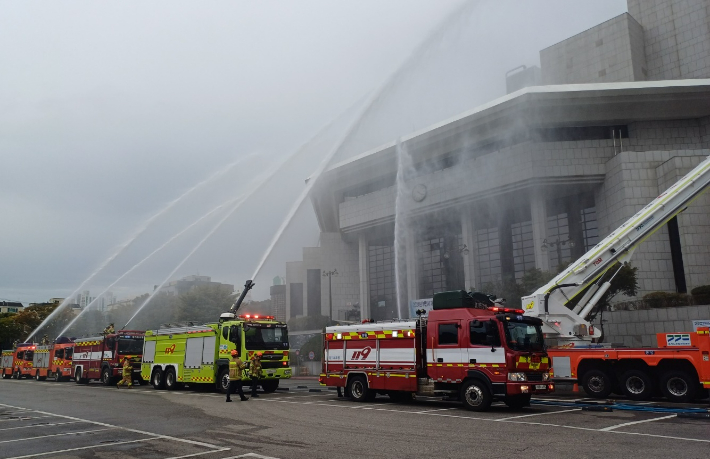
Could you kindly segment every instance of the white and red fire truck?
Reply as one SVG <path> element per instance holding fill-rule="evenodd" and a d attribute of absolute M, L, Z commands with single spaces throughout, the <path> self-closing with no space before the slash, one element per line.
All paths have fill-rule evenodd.
<path fill-rule="evenodd" d="M 532 394 L 546 394 L 554 391 L 554 384 L 549 381 L 549 360 L 544 348 L 541 320 L 523 315 L 523 311 L 496 306 L 486 295 L 462 291 L 435 293 L 433 300 L 433 308 L 425 318 L 422 310 L 418 319 L 404 321 L 363 323 L 356 325 L 326 327 L 324 335 L 321 384 L 344 388 L 346 395 L 355 401 L 373 400 L 377 393 L 389 395 L 393 399 L 411 399 L 413 394 L 424 396 L 442 396 L 459 398 L 469 410 L 484 411 L 497 399 L 504 401 L 508 406 L 517 408 L 528 405 Z"/>
<path fill-rule="evenodd" d="M 85 384 L 92 380 L 99 380 L 106 385 L 115 385 L 121 374 L 123 358 L 127 358 L 132 362 L 134 379 L 138 379 L 142 384 L 141 371 L 141 360 L 143 351 L 144 331 L 121 330 L 115 333 L 96 337 L 76 339 L 74 343 L 74 351 L 72 367 L 72 373 L 77 384 Z"/>
<path fill-rule="evenodd" d="M 581 384 L 589 396 L 603 398 L 614 392 L 636 400 L 647 400 L 658 392 L 670 400 L 682 402 L 707 394 L 710 384 L 710 336 L 706 327 L 693 332 L 657 333 L 658 348 L 614 348 L 607 344 L 593 343 L 601 337 L 600 327 L 588 322 L 587 317 L 610 287 L 611 281 L 618 271 L 610 268 L 630 260 L 639 244 L 678 215 L 710 185 L 710 157 L 641 210 L 552 280 L 529 296 L 521 299 L 526 317 L 537 317 L 543 319 L 543 330 L 550 345 L 548 352 L 552 358 L 555 380 Z M 578 296 L 582 296 L 574 307 L 568 306 Z"/>

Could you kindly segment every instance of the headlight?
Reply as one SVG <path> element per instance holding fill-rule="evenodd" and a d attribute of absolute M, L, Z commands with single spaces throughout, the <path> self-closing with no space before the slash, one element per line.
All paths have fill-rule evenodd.
<path fill-rule="evenodd" d="M 515 373 L 508 373 L 508 380 L 511 381 L 526 381 L 526 378 L 525 373 L 519 372 Z"/>
<path fill-rule="evenodd" d="M 543 374 L 543 381 L 549 381 L 550 379 L 550 373 L 546 372 L 544 373 Z"/>

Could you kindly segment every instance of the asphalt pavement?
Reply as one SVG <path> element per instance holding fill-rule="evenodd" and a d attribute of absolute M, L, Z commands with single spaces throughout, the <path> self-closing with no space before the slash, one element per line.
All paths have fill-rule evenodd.
<path fill-rule="evenodd" d="M 313 378 L 295 378 L 282 384 L 284 389 L 242 402 L 224 403 L 224 396 L 207 390 L 156 391 L 150 386 L 139 386 L 129 390 L 103 386 L 97 383 L 82 386 L 69 382 L 22 380 L 0 380 L 0 458 L 189 458 L 219 459 L 254 458 L 299 458 L 398 457 L 573 458 L 660 457 L 707 458 L 710 450 L 710 420 L 678 417 L 676 411 L 695 411 L 708 408 L 707 401 L 692 406 L 657 403 L 624 403 L 609 411 L 588 411 L 590 405 L 578 394 L 570 393 L 536 399 L 531 407 L 515 411 L 497 403 L 486 413 L 466 412 L 458 403 L 423 398 L 409 403 L 393 403 L 383 395 L 371 403 L 356 403 L 337 397 L 336 392 L 323 387 Z"/>

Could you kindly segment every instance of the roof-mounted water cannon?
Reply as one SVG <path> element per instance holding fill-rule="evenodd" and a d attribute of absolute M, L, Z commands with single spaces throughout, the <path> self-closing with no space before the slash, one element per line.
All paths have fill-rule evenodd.
<path fill-rule="evenodd" d="M 241 294 L 237 300 L 230 309 L 230 312 L 236 314 L 244 299 L 248 292 L 254 287 L 255 283 L 251 280 L 247 280 L 244 286 L 244 288 Z"/>

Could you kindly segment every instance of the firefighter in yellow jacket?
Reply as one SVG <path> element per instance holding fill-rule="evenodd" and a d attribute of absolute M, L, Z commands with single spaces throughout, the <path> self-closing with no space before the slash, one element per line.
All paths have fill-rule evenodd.
<path fill-rule="evenodd" d="M 124 358 L 123 362 L 122 373 L 122 380 L 117 384 L 117 388 L 127 383 L 129 389 L 131 389 L 133 385 L 132 376 L 132 372 L 133 368 L 128 358 Z"/>
<path fill-rule="evenodd" d="M 257 386 L 260 379 L 262 375 L 262 366 L 261 362 L 262 352 L 256 352 L 253 357 L 250 363 L 251 388 L 251 397 L 260 397 L 257 393 Z"/>
<path fill-rule="evenodd" d="M 240 396 L 241 401 L 245 401 L 248 400 L 243 393 L 242 382 L 242 371 L 246 368 L 246 364 L 243 363 L 239 357 L 239 354 L 237 350 L 232 350 L 231 353 L 233 360 L 229 362 L 229 383 L 226 396 L 226 402 L 231 402 L 231 394 L 236 387 L 237 392 Z"/>

